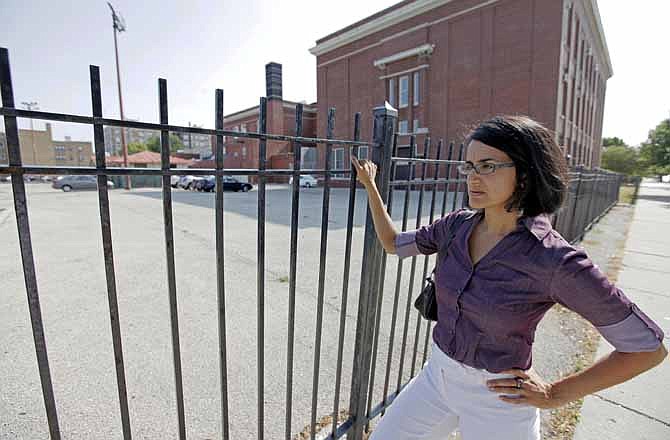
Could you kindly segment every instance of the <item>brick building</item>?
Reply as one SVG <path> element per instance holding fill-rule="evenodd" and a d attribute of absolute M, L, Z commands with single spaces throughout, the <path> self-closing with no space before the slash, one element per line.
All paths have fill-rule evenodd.
<path fill-rule="evenodd" d="M 268 63 L 266 67 L 266 90 L 267 104 L 266 133 L 295 136 L 295 110 L 297 103 L 283 99 L 282 86 L 282 65 L 277 63 Z M 224 141 L 224 168 L 243 168 L 252 169 L 258 167 L 258 152 L 259 144 L 258 140 L 232 136 L 225 136 Z M 260 106 L 253 107 L 229 114 L 224 116 L 224 129 L 239 132 L 258 132 Z M 290 169 L 293 164 L 292 147 L 290 143 L 275 141 L 268 141 L 266 147 L 267 167 L 277 169 Z M 317 108 L 315 104 L 303 104 L 303 137 L 316 137 Z M 303 159 L 303 168 L 308 168 L 312 165 L 316 166 L 316 149 L 309 145 L 303 145 L 302 153 Z M 192 167 L 214 167 L 214 162 L 212 158 L 194 163 Z M 283 182 L 288 181 L 288 177 L 282 178 L 274 177 L 270 181 Z M 212 148 L 215 149 L 215 138 L 212 142 Z"/>
<path fill-rule="evenodd" d="M 420 0 L 401 2 L 319 40 L 310 51 L 317 59 L 318 136 L 325 135 L 327 108 L 336 107 L 339 116 L 335 137 L 351 137 L 354 112 L 362 112 L 361 135 L 368 141 L 372 131 L 371 109 L 387 100 L 399 110 L 398 132 L 413 132 L 439 139 L 460 142 L 473 123 L 496 114 L 528 114 L 556 132 L 557 140 L 571 158 L 569 163 L 599 167 L 604 98 L 607 79 L 613 75 L 607 47 L 595 0 Z"/>
<path fill-rule="evenodd" d="M 22 163 L 26 165 L 71 166 L 89 166 L 93 151 L 91 142 L 83 141 L 73 141 L 66 135 L 64 140 L 57 140 L 53 139 L 51 123 L 46 123 L 44 130 L 19 129 L 19 141 Z M 8 157 L 6 137 L 5 133 L 0 133 L 0 164 L 8 164 Z"/>

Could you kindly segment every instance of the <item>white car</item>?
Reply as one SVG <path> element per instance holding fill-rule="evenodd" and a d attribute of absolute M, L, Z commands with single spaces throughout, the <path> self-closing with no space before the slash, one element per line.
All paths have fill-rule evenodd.
<path fill-rule="evenodd" d="M 318 186 L 318 181 L 314 176 L 310 175 L 302 175 L 301 174 L 299 183 L 300 187 L 304 187 L 309 188 Z M 289 180 L 289 184 L 293 184 L 293 178 L 292 176 Z"/>
<path fill-rule="evenodd" d="M 173 188 L 177 188 L 178 183 L 181 177 L 182 176 L 176 175 L 171 175 L 170 178 L 171 185 Z"/>
<path fill-rule="evenodd" d="M 190 190 L 190 189 L 194 189 L 192 184 L 196 178 L 192 175 L 185 175 L 180 178 L 177 184 L 177 187 Z"/>

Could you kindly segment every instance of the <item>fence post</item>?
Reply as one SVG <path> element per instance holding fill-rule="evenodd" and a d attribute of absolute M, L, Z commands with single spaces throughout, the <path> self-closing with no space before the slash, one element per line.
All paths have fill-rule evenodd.
<path fill-rule="evenodd" d="M 575 228 L 575 223 L 577 216 L 577 211 L 579 207 L 579 200 L 580 192 L 582 184 L 582 177 L 583 167 L 577 166 L 578 177 L 577 182 L 577 187 L 575 193 L 575 197 L 572 211 L 570 221 L 570 225 L 568 230 L 569 236 L 568 241 L 572 242 L 576 239 Z"/>
<path fill-rule="evenodd" d="M 366 409 L 367 393 L 372 352 L 375 317 L 377 312 L 376 307 L 382 273 L 380 269 L 383 249 L 376 236 L 372 216 L 368 206 L 366 218 L 363 255 L 364 265 L 361 269 L 360 291 L 354 352 L 354 359 L 349 413 L 353 418 L 353 426 L 348 437 L 352 440 L 361 440 L 367 420 Z M 390 178 L 392 148 L 394 129 L 398 114 L 397 110 L 387 104 L 373 109 L 373 139 L 372 160 L 378 167 L 376 183 L 383 201 L 387 201 Z"/>

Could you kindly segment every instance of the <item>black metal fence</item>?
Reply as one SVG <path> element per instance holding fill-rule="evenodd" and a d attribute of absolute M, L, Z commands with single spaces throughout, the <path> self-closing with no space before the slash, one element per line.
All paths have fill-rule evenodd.
<path fill-rule="evenodd" d="M 398 112 L 385 105 L 374 109 L 373 143 L 360 141 L 360 114 L 355 114 L 353 140 L 333 139 L 335 111 L 329 110 L 326 139 L 302 137 L 302 105 L 296 105 L 295 137 L 266 133 L 267 100 L 261 97 L 258 133 L 243 133 L 223 130 L 223 90 L 215 91 L 215 129 L 176 126 L 168 124 L 167 81 L 158 79 L 160 120 L 157 124 L 103 118 L 99 68 L 90 65 L 92 117 L 15 109 L 7 49 L 0 49 L 0 82 L 2 97 L 0 113 L 4 118 L 10 165 L 0 167 L 0 174 L 10 174 L 32 330 L 50 436 L 56 440 L 61 436 L 44 334 L 23 174 L 96 174 L 108 302 L 121 424 L 124 440 L 133 437 L 128 401 L 112 240 L 108 189 L 106 184 L 108 176 L 156 176 L 162 180 L 162 198 L 175 391 L 179 439 L 186 439 L 186 429 L 175 267 L 171 175 L 216 175 L 215 216 L 221 435 L 231 439 L 229 390 L 227 308 L 224 249 L 224 197 L 222 180 L 225 175 L 250 175 L 258 178 L 256 272 L 257 286 L 256 337 L 259 345 L 256 358 L 257 438 L 264 439 L 265 415 L 265 371 L 266 181 L 273 176 L 293 176 L 291 199 L 285 394 L 284 439 L 291 440 L 296 433 L 293 427 L 294 382 L 297 370 L 310 371 L 309 365 L 294 365 L 296 305 L 296 282 L 300 276 L 297 263 L 300 196 L 299 174 L 323 176 L 319 269 L 316 298 L 311 397 L 311 414 L 308 431 L 311 439 L 317 436 L 318 401 L 326 396 L 333 401 L 329 438 L 361 439 L 370 422 L 380 415 L 427 360 L 431 323 L 422 321 L 411 305 L 433 263 L 434 257 L 412 257 L 409 263 L 393 260 L 390 264 L 376 236 L 369 211 L 365 218 L 356 319 L 349 323 L 346 312 L 349 303 L 352 243 L 357 187 L 354 173 L 349 169 L 331 169 L 333 145 L 343 146 L 356 156 L 361 145 L 370 147 L 372 160 L 379 165 L 377 183 L 387 208 L 404 230 L 418 227 L 467 204 L 466 181 L 455 176 L 454 166 L 463 160 L 464 146 L 438 142 L 433 156 L 431 139 L 424 138 L 419 156 L 416 136 L 411 136 L 401 158 L 398 138 L 406 136 L 394 133 Z M 346 232 L 338 327 L 334 382 L 329 384 L 327 393 L 319 382 L 322 356 L 323 317 L 326 283 L 331 177 L 342 172 L 349 176 Z M 94 128 L 95 167 L 22 166 L 18 136 L 17 117 L 87 124 Z M 569 240 L 574 241 L 616 202 L 620 178 L 616 175 L 579 169 L 571 173 L 570 195 L 562 211 L 554 218 L 554 226 Z M 160 168 L 122 168 L 105 166 L 104 125 L 159 130 L 162 148 Z M 174 169 L 169 164 L 169 132 L 188 132 L 216 136 L 216 166 L 212 169 Z M 259 140 L 258 168 L 254 169 L 224 169 L 224 135 Z M 291 142 L 294 161 L 292 169 L 267 169 L 266 142 L 270 140 Z M 324 168 L 302 170 L 300 153 L 305 144 L 325 147 Z M 340 408 L 345 344 L 353 346 L 348 408 Z M 345 341 L 345 326 L 355 325 L 354 341 Z M 396 283 L 389 288 L 388 278 Z M 396 204 L 403 212 L 394 212 Z"/>
<path fill-rule="evenodd" d="M 583 167 L 577 167 L 569 173 L 570 179 L 568 196 L 561 210 L 553 219 L 553 227 L 562 234 L 564 238 L 572 243 L 580 241 L 588 230 L 618 202 L 620 187 L 623 181 L 623 175 L 603 170 L 588 170 Z"/>

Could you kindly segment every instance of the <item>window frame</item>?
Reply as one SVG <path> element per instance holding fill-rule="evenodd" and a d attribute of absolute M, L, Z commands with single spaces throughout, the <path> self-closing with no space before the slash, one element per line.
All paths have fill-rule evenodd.
<path fill-rule="evenodd" d="M 398 88 L 398 108 L 405 108 L 409 106 L 409 75 L 403 75 L 399 77 L 398 82 L 399 87 Z M 403 82 L 406 86 L 405 88 L 405 92 L 403 95 Z M 404 96 L 404 101 L 403 99 Z"/>

